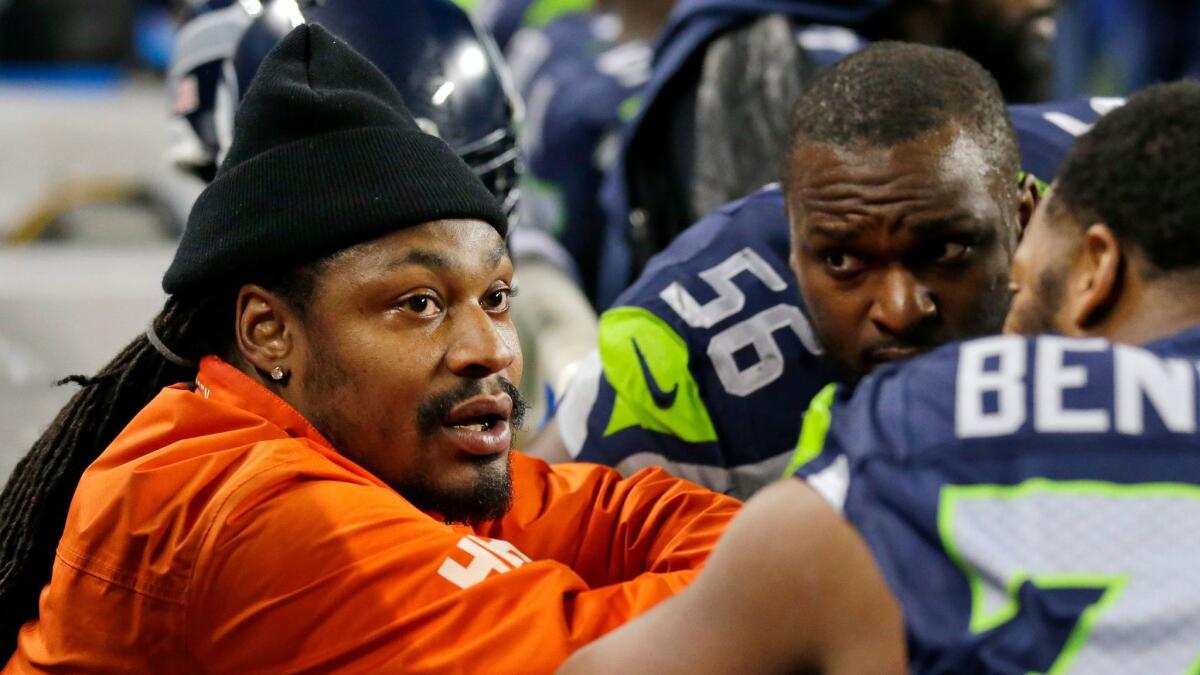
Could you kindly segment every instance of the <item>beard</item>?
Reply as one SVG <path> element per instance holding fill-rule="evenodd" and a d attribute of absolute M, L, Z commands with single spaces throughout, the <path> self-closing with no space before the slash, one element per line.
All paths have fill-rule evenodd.
<path fill-rule="evenodd" d="M 471 457 L 467 459 L 473 466 L 475 477 L 466 490 L 451 490 L 441 487 L 432 477 L 419 472 L 391 486 L 421 511 L 438 513 L 445 522 L 473 525 L 503 517 L 508 511 L 512 502 L 511 453 L 500 457 Z M 432 395 L 417 408 L 417 422 L 419 433 L 427 439 L 437 432 L 455 405 L 485 392 L 484 380 L 467 380 L 450 390 Z M 506 378 L 497 376 L 498 387 L 512 399 L 513 407 L 509 422 L 514 432 L 522 427 L 527 405 L 516 386 Z"/>
<path fill-rule="evenodd" d="M 472 526 L 502 517 L 509 511 L 512 501 L 511 452 L 500 457 L 484 457 L 470 458 L 476 475 L 466 490 L 450 490 L 441 486 L 431 477 L 418 473 L 390 486 L 422 512 L 438 514 L 445 523 L 460 523 Z"/>
<path fill-rule="evenodd" d="M 1034 335 L 1060 332 L 1057 317 L 1065 294 L 1067 270 L 1065 265 L 1058 268 L 1045 269 L 1039 274 L 1031 293 L 1026 301 L 1014 306 L 1006 324 L 1006 332 L 1024 335 Z"/>
<path fill-rule="evenodd" d="M 402 497 L 423 512 L 437 514 L 446 522 L 473 525 L 502 517 L 508 512 L 512 501 L 511 453 L 491 456 L 472 456 L 464 459 L 471 467 L 474 477 L 465 488 L 445 486 L 429 468 L 428 463 L 416 462 L 417 468 L 398 478 L 382 479 Z M 431 394 L 418 406 L 416 412 L 417 432 L 421 440 L 428 440 L 440 429 L 449 413 L 458 403 L 487 392 L 486 380 L 472 379 L 463 381 L 451 389 Z M 310 352 L 304 384 L 309 391 L 322 392 L 326 400 L 337 400 L 336 392 L 355 386 L 349 370 L 328 353 Z M 310 410 L 309 420 L 333 445 L 336 450 L 371 471 L 370 455 L 353 446 L 339 430 L 341 426 L 336 420 L 346 413 L 324 414 Z M 522 426 L 527 405 L 516 386 L 506 378 L 496 375 L 493 391 L 497 387 L 512 399 L 513 407 L 509 422 L 514 432 Z"/>

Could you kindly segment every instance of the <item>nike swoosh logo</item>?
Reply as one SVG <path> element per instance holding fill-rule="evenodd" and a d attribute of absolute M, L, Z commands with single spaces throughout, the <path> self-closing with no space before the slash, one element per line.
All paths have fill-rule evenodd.
<path fill-rule="evenodd" d="M 631 338 L 632 343 L 643 375 L 655 405 L 661 409 L 668 409 L 672 407 L 675 401 L 679 386 L 677 382 L 670 391 L 664 391 L 659 387 L 651 373 L 646 360 L 636 341 L 636 338 Z"/>

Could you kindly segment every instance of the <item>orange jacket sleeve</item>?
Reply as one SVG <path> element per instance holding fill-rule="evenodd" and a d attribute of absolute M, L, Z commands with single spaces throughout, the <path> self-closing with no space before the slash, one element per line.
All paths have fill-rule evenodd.
<path fill-rule="evenodd" d="M 534 559 L 553 559 L 568 565 L 592 587 L 630 580 L 645 572 L 660 573 L 697 568 L 704 561 L 740 503 L 655 468 L 647 468 L 626 479 L 610 468 L 589 464 L 559 464 L 551 466 L 539 460 L 517 455 L 513 462 L 514 505 L 507 517 L 480 530 L 487 536 L 512 541 Z"/>
<path fill-rule="evenodd" d="M 284 466 L 258 476 L 233 492 L 198 557 L 184 612 L 190 651 L 204 669 L 225 672 L 550 672 L 571 652 L 677 591 L 691 579 L 738 503 L 652 470 L 623 482 L 607 469 L 578 465 L 552 469 L 532 459 L 514 458 L 514 509 L 508 517 L 478 530 L 448 527 L 417 511 L 396 494 L 372 485 L 329 479 L 314 467 Z"/>

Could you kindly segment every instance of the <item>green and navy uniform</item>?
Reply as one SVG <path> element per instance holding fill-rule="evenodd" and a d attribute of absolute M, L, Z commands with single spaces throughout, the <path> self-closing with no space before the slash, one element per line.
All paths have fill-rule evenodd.
<path fill-rule="evenodd" d="M 788 234 L 781 191 L 771 185 L 706 217 L 681 235 L 648 265 L 640 280 L 623 295 L 617 305 L 600 316 L 600 350 L 582 366 L 557 413 L 558 429 L 577 460 L 609 464 L 629 473 L 646 465 L 664 465 L 679 475 L 718 490 L 744 496 L 783 473 L 799 427 L 795 414 L 832 377 L 820 361 L 821 350 L 800 302 L 795 278 L 787 266 Z"/>
<path fill-rule="evenodd" d="M 833 377 L 822 361 L 789 265 L 789 229 L 779 186 L 770 186 L 701 219 L 652 260 L 639 278 L 600 319 L 600 350 L 583 365 L 560 406 L 556 422 L 570 452 L 577 460 L 603 463 L 629 472 L 653 463 L 716 490 L 744 498 L 784 472 L 800 429 L 799 412 Z M 1114 104 L 1110 99 L 1079 99 L 1038 106 L 1011 107 L 1025 168 L 1048 183 L 1076 137 Z"/>
<path fill-rule="evenodd" d="M 910 361 L 879 368 L 852 392 L 825 390 L 805 419 L 797 472 L 860 532 L 904 612 L 911 673 L 1196 673 L 1200 665 L 1200 442 L 1197 432 L 1200 327 L 1139 347 L 1050 335 L 1033 338 L 996 336 L 950 345 Z"/>

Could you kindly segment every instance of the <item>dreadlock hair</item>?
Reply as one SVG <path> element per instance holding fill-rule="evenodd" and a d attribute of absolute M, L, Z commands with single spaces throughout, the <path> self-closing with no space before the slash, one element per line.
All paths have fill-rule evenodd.
<path fill-rule="evenodd" d="M 92 376 L 72 375 L 58 384 L 74 383 L 81 387 L 17 465 L 0 494 L 0 664 L 15 651 L 17 634 L 24 623 L 38 616 L 38 598 L 43 587 L 49 581 L 56 550 L 74 493 L 82 473 L 132 420 L 164 387 L 196 379 L 199 358 L 212 353 L 229 359 L 235 356 L 234 326 L 239 283 L 201 296 L 171 296 L 151 324 L 152 331 L 171 352 L 193 362 L 189 367 L 169 361 L 144 334 L 134 339 L 109 363 Z M 329 257 L 259 277 L 255 282 L 275 293 L 302 313 L 313 293 L 319 273 Z"/>

